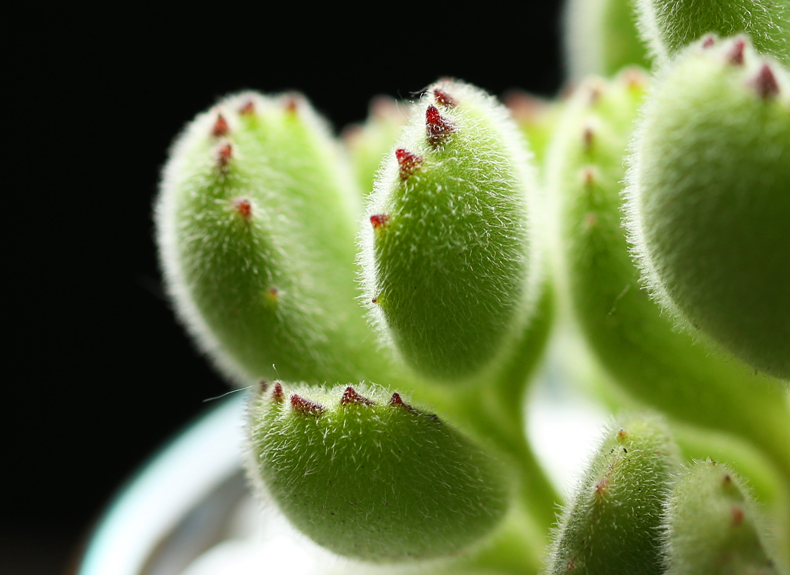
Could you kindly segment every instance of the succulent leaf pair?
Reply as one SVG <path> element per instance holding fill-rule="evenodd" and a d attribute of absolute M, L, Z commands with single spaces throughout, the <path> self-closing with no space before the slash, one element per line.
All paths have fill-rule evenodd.
<path fill-rule="evenodd" d="M 581 84 L 566 103 L 549 154 L 547 168 L 548 187 L 554 197 L 560 227 L 561 265 L 563 284 L 575 316 L 597 358 L 631 398 L 661 409 L 664 413 L 687 423 L 728 433 L 735 431 L 774 453 L 780 461 L 787 461 L 789 443 L 774 430 L 789 430 L 782 386 L 778 383 L 766 385 L 763 375 L 755 374 L 751 367 L 719 353 L 718 346 L 676 327 L 676 320 L 660 309 L 640 285 L 641 272 L 631 258 L 621 222 L 626 199 L 620 194 L 626 174 L 624 160 L 649 80 L 645 74 L 631 68 L 610 81 L 594 77 Z M 700 153 L 686 148 L 686 158 Z M 641 166 L 641 157 L 631 161 Z M 640 132 L 644 139 L 647 125 Z"/>
<path fill-rule="evenodd" d="M 741 479 L 726 465 L 707 460 L 683 466 L 679 451 L 667 426 L 659 417 L 649 416 L 620 418 L 619 423 L 610 426 L 578 486 L 574 499 L 566 509 L 558 527 L 549 570 L 550 574 L 627 575 L 639 574 L 700 575 L 749 574 L 777 575 L 780 570 L 771 558 L 764 533 L 765 525 Z"/>
<path fill-rule="evenodd" d="M 242 381 L 263 377 L 310 381 L 352 381 L 387 372 L 373 368 L 387 356 L 377 351 L 355 302 L 354 241 L 360 201 L 346 162 L 309 106 L 294 95 L 275 100 L 250 93 L 227 98 L 213 110 L 197 119 L 174 146 L 157 212 L 163 268 L 181 318 L 212 358 Z M 539 280 L 537 240 L 529 230 L 528 215 L 536 190 L 525 145 L 503 108 L 478 90 L 460 83 L 444 82 L 429 90 L 431 102 L 411 124 L 380 175 L 363 236 L 363 276 L 373 316 L 382 310 L 384 336 L 395 340 L 399 353 L 421 373 L 437 378 L 466 379 L 484 369 L 526 323 L 527 309 L 537 298 Z"/>
<path fill-rule="evenodd" d="M 250 404 L 250 429 L 253 475 L 262 477 L 265 488 L 291 520 L 316 541 L 341 554 L 376 562 L 443 556 L 463 550 L 494 529 L 508 507 L 510 484 L 497 458 L 450 423 L 408 405 L 398 395 L 420 381 L 435 387 L 445 380 L 458 383 L 489 373 L 496 359 L 511 355 L 537 305 L 541 278 L 537 242 L 528 226 L 536 189 L 526 145 L 502 106 L 476 88 L 449 79 L 429 88 L 381 170 L 362 225 L 364 297 L 380 333 L 368 323 L 356 289 L 355 244 L 363 194 L 356 188 L 351 168 L 323 124 L 300 96 L 269 98 L 249 93 L 228 97 L 189 126 L 174 147 L 157 211 L 163 267 L 180 317 L 212 359 L 240 383 L 279 378 L 297 384 L 298 392 L 283 392 L 293 385 L 280 383 Z M 385 401 L 382 390 L 363 381 L 394 387 Z"/>
<path fill-rule="evenodd" d="M 659 69 L 654 91 L 645 108 L 634 147 L 629 190 L 629 227 L 647 284 L 660 302 L 685 325 L 694 327 L 739 359 L 772 376 L 790 379 L 790 264 L 790 244 L 785 228 L 788 207 L 787 140 L 787 73 L 780 63 L 790 63 L 790 4 L 780 0 L 680 0 L 637 0 L 633 7 L 638 16 L 630 27 L 613 15 L 631 11 L 630 0 L 603 0 L 572 3 L 568 12 L 571 61 L 581 67 L 575 77 L 593 72 L 611 74 L 623 64 L 617 57 L 633 52 L 632 63 L 642 63 L 635 31 L 641 32 Z M 627 50 L 605 51 L 610 41 L 629 46 Z M 717 37 L 738 36 L 723 42 Z"/>

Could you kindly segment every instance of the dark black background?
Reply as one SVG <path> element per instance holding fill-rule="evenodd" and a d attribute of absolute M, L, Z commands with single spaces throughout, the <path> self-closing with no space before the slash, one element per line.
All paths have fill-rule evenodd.
<path fill-rule="evenodd" d="M 299 89 L 338 127 L 364 118 L 370 96 L 380 93 L 406 98 L 441 76 L 457 76 L 499 95 L 516 86 L 547 96 L 558 90 L 562 76 L 559 59 L 559 3 L 542 0 L 494 11 L 483 5 L 390 2 L 355 9 L 324 3 L 317 14 L 299 3 L 235 5 L 223 2 L 202 13 L 170 3 L 148 11 L 114 5 L 110 9 L 48 8 L 19 22 L 8 21 L 11 42 L 4 55 L 6 105 L 3 201 L 4 319 L 6 353 L 2 408 L 2 470 L 0 474 L 0 573 L 63 573 L 112 491 L 164 440 L 204 407 L 203 400 L 223 393 L 227 387 L 193 350 L 161 294 L 150 212 L 166 150 L 182 125 L 225 93 L 245 88 L 267 91 Z"/>

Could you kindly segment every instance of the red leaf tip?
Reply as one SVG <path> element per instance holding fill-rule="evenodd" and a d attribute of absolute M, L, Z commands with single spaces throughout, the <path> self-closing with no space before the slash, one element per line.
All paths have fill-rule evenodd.
<path fill-rule="evenodd" d="M 266 303 L 270 306 L 277 306 L 280 294 L 279 295 L 279 290 L 275 287 L 269 287 L 264 293 L 264 298 Z"/>
<path fill-rule="evenodd" d="M 385 226 L 389 223 L 390 217 L 388 214 L 377 214 L 370 216 L 370 221 L 374 229 L 374 230 L 378 230 Z"/>
<path fill-rule="evenodd" d="M 226 167 L 229 162 L 232 158 L 232 147 L 230 143 L 223 143 L 219 148 L 217 152 L 217 161 L 220 168 Z"/>
<path fill-rule="evenodd" d="M 595 497 L 602 497 L 608 492 L 609 488 L 610 479 L 608 475 L 600 479 L 597 483 L 595 487 Z"/>
<path fill-rule="evenodd" d="M 745 515 L 744 510 L 741 506 L 734 505 L 731 512 L 732 514 L 732 526 L 738 526 L 742 524 L 744 520 Z"/>
<path fill-rule="evenodd" d="M 754 85 L 760 97 L 766 99 L 774 97 L 778 95 L 780 91 L 779 85 L 772 69 L 768 63 L 763 64 L 754 81 Z"/>
<path fill-rule="evenodd" d="M 283 98 L 283 104 L 285 109 L 288 113 L 293 114 L 297 113 L 300 103 L 300 97 L 296 94 L 286 94 Z"/>
<path fill-rule="evenodd" d="M 212 136 L 216 138 L 222 137 L 228 134 L 229 130 L 228 124 L 226 120 L 222 114 L 218 114 L 214 124 L 212 128 Z"/>
<path fill-rule="evenodd" d="M 584 129 L 582 139 L 585 150 L 589 150 L 592 146 L 594 139 L 595 134 L 594 133 L 593 127 L 588 124 Z"/>
<path fill-rule="evenodd" d="M 239 109 L 238 113 L 242 115 L 251 115 L 255 113 L 255 108 L 253 100 L 249 100 Z"/>
<path fill-rule="evenodd" d="M 281 383 L 278 381 L 276 381 L 273 388 L 272 395 L 272 400 L 277 403 L 282 403 L 284 400 L 284 392 Z"/>
<path fill-rule="evenodd" d="M 448 93 L 441 89 L 437 88 L 433 90 L 434 99 L 437 103 L 443 106 L 451 108 L 456 106 L 457 104 L 454 98 L 451 97 Z"/>
<path fill-rule="evenodd" d="M 640 90 L 645 88 L 647 80 L 646 75 L 638 68 L 629 68 L 624 71 L 621 76 L 621 79 L 629 90 Z"/>
<path fill-rule="evenodd" d="M 731 64 L 737 66 L 742 66 L 744 63 L 744 52 L 746 44 L 745 40 L 739 38 L 734 41 L 732 47 L 727 54 L 727 61 Z"/>
<path fill-rule="evenodd" d="M 595 171 L 593 167 L 588 167 L 584 169 L 584 170 L 582 175 L 584 186 L 588 191 L 594 186 L 596 177 Z"/>
<path fill-rule="evenodd" d="M 426 110 L 426 129 L 428 142 L 433 146 L 438 146 L 455 130 L 455 126 L 446 118 L 442 116 L 437 107 L 433 105 L 429 105 Z"/>
<path fill-rule="evenodd" d="M 310 415 L 321 415 L 325 411 L 324 407 L 318 404 L 296 394 L 291 394 L 290 399 L 290 403 L 293 410 L 298 413 Z"/>
<path fill-rule="evenodd" d="M 373 401 L 357 393 L 353 388 L 354 387 L 348 386 L 340 400 L 340 406 L 345 406 L 350 404 L 359 405 L 365 405 L 370 406 L 375 405 Z"/>
<path fill-rule="evenodd" d="M 260 393 L 263 394 L 264 392 L 265 394 L 268 389 L 268 384 L 266 380 L 262 379 L 261 379 L 258 384 Z"/>
<path fill-rule="evenodd" d="M 704 40 L 702 44 L 702 48 L 706 49 L 711 47 L 715 45 L 716 41 L 715 42 L 715 37 L 712 35 L 707 35 Z"/>
<path fill-rule="evenodd" d="M 405 403 L 397 392 L 394 392 L 392 395 L 388 405 L 391 407 L 396 408 L 404 409 L 411 413 L 415 414 L 419 414 L 419 411 L 413 407 Z"/>
<path fill-rule="evenodd" d="M 423 163 L 423 157 L 419 155 L 410 152 L 403 148 L 398 148 L 395 153 L 399 168 L 399 173 L 401 181 L 406 181 L 409 177 L 421 167 Z"/>
<path fill-rule="evenodd" d="M 243 219 L 248 220 L 251 218 L 252 206 L 250 200 L 246 198 L 241 198 L 234 200 L 233 204 L 236 211 Z"/>
<path fill-rule="evenodd" d="M 603 94 L 604 86 L 599 83 L 591 83 L 588 87 L 587 97 L 589 106 L 595 106 L 600 100 Z"/>

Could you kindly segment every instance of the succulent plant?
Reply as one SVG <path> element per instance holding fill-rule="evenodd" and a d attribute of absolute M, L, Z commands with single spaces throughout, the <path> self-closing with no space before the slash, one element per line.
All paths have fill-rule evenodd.
<path fill-rule="evenodd" d="M 348 129 L 339 141 L 303 95 L 242 93 L 226 97 L 193 121 L 176 141 L 163 175 L 156 216 L 162 268 L 177 316 L 203 352 L 238 387 L 249 387 L 246 465 L 251 487 L 305 535 L 337 555 L 370 564 L 398 564 L 404 572 L 644 574 L 786 574 L 790 565 L 790 126 L 789 3 L 777 1 L 572 0 L 567 9 L 568 61 L 575 87 L 551 102 L 516 93 L 505 106 L 481 89 L 454 79 L 440 79 L 412 103 L 377 99 L 366 123 Z M 618 413 L 566 504 L 539 464 L 525 433 L 524 403 L 555 324 L 592 356 L 594 369 L 573 376 Z M 568 349 L 559 348 L 552 362 L 573 362 Z"/>

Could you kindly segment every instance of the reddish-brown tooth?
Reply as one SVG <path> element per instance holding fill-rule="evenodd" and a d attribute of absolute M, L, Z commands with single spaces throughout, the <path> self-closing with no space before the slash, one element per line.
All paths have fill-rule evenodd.
<path fill-rule="evenodd" d="M 595 497 L 603 497 L 608 492 L 609 488 L 609 484 L 610 480 L 608 474 L 598 482 L 595 487 Z"/>
<path fill-rule="evenodd" d="M 375 405 L 373 401 L 365 397 L 358 394 L 353 388 L 354 387 L 348 386 L 340 400 L 340 406 L 345 406 L 349 404 L 361 405 L 365 405 L 370 406 Z"/>
<path fill-rule="evenodd" d="M 595 106 L 601 98 L 602 94 L 602 87 L 599 85 L 590 85 L 588 92 L 588 102 L 590 106 Z"/>
<path fill-rule="evenodd" d="M 759 72 L 754 81 L 754 84 L 760 97 L 765 99 L 774 97 L 779 94 L 780 88 L 771 67 L 767 63 L 762 65 Z"/>
<path fill-rule="evenodd" d="M 374 229 L 374 230 L 378 230 L 385 226 L 389 223 L 390 217 L 388 214 L 378 214 L 370 216 L 370 221 Z"/>
<path fill-rule="evenodd" d="M 594 133 L 592 127 L 588 125 L 584 128 L 583 135 L 583 145 L 585 150 L 590 150 L 592 146 L 594 138 Z"/>
<path fill-rule="evenodd" d="M 378 299 L 379 298 L 375 297 L 373 299 L 372 297 L 371 303 L 376 304 L 378 303 Z"/>
<path fill-rule="evenodd" d="M 280 293 L 279 295 L 279 290 L 275 287 L 271 287 L 266 290 L 264 294 L 265 300 L 270 306 L 277 306 Z"/>
<path fill-rule="evenodd" d="M 288 94 L 283 97 L 283 102 L 285 110 L 289 113 L 294 114 L 298 111 L 299 105 L 299 97 L 295 94 Z"/>
<path fill-rule="evenodd" d="M 218 154 L 218 164 L 220 168 L 226 167 L 232 157 L 232 147 L 230 143 L 226 143 L 219 147 Z"/>
<path fill-rule="evenodd" d="M 272 393 L 272 400 L 278 403 L 282 403 L 284 400 L 284 392 L 281 384 L 278 380 L 274 385 Z"/>
<path fill-rule="evenodd" d="M 252 208 L 251 203 L 248 199 L 244 198 L 236 199 L 233 204 L 237 212 L 243 219 L 248 220 L 251 218 L 251 212 Z"/>
<path fill-rule="evenodd" d="M 450 107 L 451 108 L 457 105 L 455 100 L 448 94 L 444 91 L 440 89 L 434 89 L 434 98 L 437 103 L 446 107 Z"/>
<path fill-rule="evenodd" d="M 730 64 L 737 66 L 742 66 L 744 63 L 744 53 L 746 42 L 742 39 L 738 39 L 734 41 L 734 42 L 730 50 L 727 55 L 727 59 Z"/>
<path fill-rule="evenodd" d="M 266 380 L 261 379 L 259 382 L 259 390 L 261 394 L 265 393 L 268 389 L 268 384 Z"/>
<path fill-rule="evenodd" d="M 742 507 L 736 505 L 732 507 L 732 526 L 738 526 L 742 524 L 744 519 L 744 511 Z"/>
<path fill-rule="evenodd" d="M 389 406 L 396 407 L 405 407 L 406 405 L 402 400 L 400 396 L 396 391 L 392 396 L 389 402 Z"/>
<path fill-rule="evenodd" d="M 630 89 L 640 89 L 645 87 L 646 81 L 645 74 L 639 69 L 629 68 L 624 71 L 621 77 L 626 86 Z"/>
<path fill-rule="evenodd" d="M 319 415 L 325 412 L 324 407 L 316 403 L 302 397 L 296 394 L 292 394 L 290 397 L 290 403 L 293 410 L 299 413 L 311 415 Z"/>
<path fill-rule="evenodd" d="M 249 100 L 240 108 L 238 113 L 242 115 L 251 115 L 255 113 L 255 107 L 253 101 Z"/>
<path fill-rule="evenodd" d="M 715 39 L 713 35 L 708 35 L 703 42 L 702 45 L 703 48 L 709 48 L 715 45 Z"/>
<path fill-rule="evenodd" d="M 390 400 L 388 405 L 391 407 L 404 409 L 410 412 L 410 413 L 419 414 L 419 411 L 413 407 L 405 403 L 397 392 L 394 392 Z"/>
<path fill-rule="evenodd" d="M 396 151 L 396 157 L 399 167 L 399 173 L 401 181 L 406 181 L 413 173 L 420 169 L 423 163 L 423 157 L 412 153 L 403 148 L 398 148 Z"/>
<path fill-rule="evenodd" d="M 441 115 L 438 109 L 433 105 L 429 105 L 426 111 L 426 129 L 428 142 L 433 146 L 441 144 L 455 129 L 454 125 L 447 119 Z"/>
<path fill-rule="evenodd" d="M 592 167 L 584 168 L 583 177 L 584 185 L 587 190 L 590 190 L 593 186 L 595 182 L 595 171 Z"/>
<path fill-rule="evenodd" d="M 216 138 L 222 137 L 228 134 L 229 130 L 229 127 L 225 119 L 222 114 L 218 114 L 216 120 L 212 129 L 212 136 Z"/>

